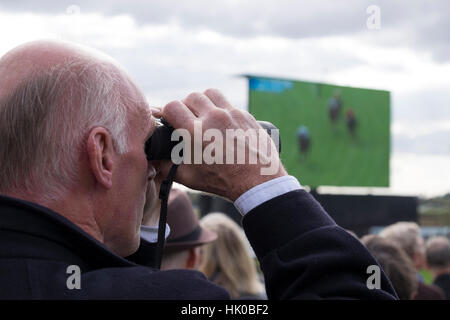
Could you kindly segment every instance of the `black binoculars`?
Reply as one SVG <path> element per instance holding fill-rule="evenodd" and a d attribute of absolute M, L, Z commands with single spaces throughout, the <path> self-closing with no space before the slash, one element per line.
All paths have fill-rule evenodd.
<path fill-rule="evenodd" d="M 148 161 L 163 160 L 170 160 L 172 150 L 180 141 L 172 141 L 171 138 L 174 129 L 168 122 L 163 119 L 161 119 L 154 132 L 150 138 L 146 141 L 145 146 L 145 150 L 146 156 Z M 258 121 L 259 125 L 268 132 L 269 136 L 273 138 L 271 134 L 271 130 L 278 130 L 272 123 L 265 121 Z M 279 154 L 281 151 L 281 139 L 278 133 L 278 141 L 274 141 L 276 146 Z"/>

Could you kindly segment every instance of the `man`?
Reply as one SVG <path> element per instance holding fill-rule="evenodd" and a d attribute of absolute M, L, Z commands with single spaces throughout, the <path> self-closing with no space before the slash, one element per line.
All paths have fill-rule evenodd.
<path fill-rule="evenodd" d="M 417 293 L 414 298 L 414 300 L 440 300 L 444 299 L 444 294 L 438 287 L 425 284 L 419 273 L 419 271 L 425 268 L 425 253 L 424 242 L 420 232 L 419 226 L 413 222 L 398 222 L 391 225 L 382 230 L 380 236 L 389 240 L 397 244 L 408 256 L 411 260 L 415 268 L 419 282 Z"/>
<path fill-rule="evenodd" d="M 339 91 L 335 91 L 333 95 L 328 101 L 328 107 L 329 117 L 332 124 L 335 125 L 340 115 L 340 112 L 342 107 L 342 103 L 341 96 Z"/>
<path fill-rule="evenodd" d="M 197 270 L 202 261 L 201 247 L 205 244 L 216 240 L 217 236 L 214 232 L 204 229 L 199 224 L 198 218 L 195 213 L 189 196 L 184 192 L 178 189 L 173 189 L 170 194 L 168 204 L 167 223 L 170 227 L 170 233 L 167 239 L 162 260 L 161 270 L 184 269 Z"/>
<path fill-rule="evenodd" d="M 297 133 L 297 137 L 300 154 L 300 160 L 301 162 L 304 158 L 306 160 L 308 152 L 310 147 L 311 141 L 310 134 L 308 128 L 303 125 L 298 128 Z"/>
<path fill-rule="evenodd" d="M 353 109 L 350 108 L 346 110 L 346 124 L 349 131 L 352 137 L 352 138 L 356 138 L 356 133 L 357 121 Z"/>
<path fill-rule="evenodd" d="M 427 263 L 433 275 L 434 282 L 433 283 L 444 291 L 447 300 L 450 300 L 450 242 L 447 237 L 439 236 L 429 238 L 426 244 L 426 255 Z"/>
<path fill-rule="evenodd" d="M 147 162 L 144 150 L 145 141 L 153 134 L 154 122 L 143 95 L 128 75 L 109 58 L 73 45 L 42 41 L 23 45 L 10 51 L 0 59 L 0 134 L 3 143 L 0 149 L 0 256 L 0 298 L 17 299 L 79 298 L 86 299 L 221 299 L 230 297 L 223 289 L 211 283 L 200 272 L 185 270 L 161 271 L 138 265 L 124 259 L 139 248 L 141 225 L 148 187 L 158 175 L 166 178 L 171 162 Z M 374 298 L 395 299 L 395 293 L 384 274 L 380 274 L 381 289 L 370 290 L 366 284 L 368 266 L 378 264 L 359 242 L 335 224 L 316 201 L 302 189 L 298 181 L 286 173 L 276 153 L 272 152 L 272 167 L 278 169 L 270 174 L 260 174 L 268 163 L 208 164 L 180 164 L 175 181 L 192 188 L 213 193 L 231 200 L 244 215 L 243 225 L 265 274 L 268 297 L 272 299 Z M 182 101 L 172 101 L 154 115 L 161 116 L 177 129 L 183 128 L 193 137 L 195 124 L 201 122 L 203 131 L 213 128 L 223 133 L 229 130 L 261 129 L 255 119 L 248 113 L 231 106 L 219 91 L 210 89 L 202 93 L 193 93 Z M 267 160 L 267 154 L 251 145 L 244 150 Z M 266 136 L 271 151 L 275 149 L 273 142 Z"/>
<path fill-rule="evenodd" d="M 148 184 L 154 180 L 157 171 L 147 160 L 143 150 L 145 142 L 155 129 L 145 98 L 126 73 L 107 57 L 72 45 L 49 42 L 36 42 L 17 47 L 0 59 L 0 130 L 3 144 L 0 150 L 1 173 L 0 190 L 2 195 L 0 207 L 1 232 L 0 267 L 1 298 L 33 299 L 64 298 L 99 299 L 133 298 L 162 299 L 221 299 L 229 297 L 223 289 L 212 285 L 198 272 L 176 271 L 158 272 L 146 267 L 141 267 L 122 258 L 134 253 L 140 244 L 140 229 Z M 175 285 L 183 290 L 172 290 Z"/>

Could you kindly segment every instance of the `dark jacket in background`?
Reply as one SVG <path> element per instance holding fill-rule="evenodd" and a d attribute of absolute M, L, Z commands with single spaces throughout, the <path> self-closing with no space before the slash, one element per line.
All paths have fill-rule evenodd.
<path fill-rule="evenodd" d="M 433 284 L 443 290 L 444 293 L 447 300 L 450 300 L 450 274 L 442 274 L 435 279 Z"/>
<path fill-rule="evenodd" d="M 444 300 L 445 298 L 443 291 L 440 288 L 433 285 L 428 285 L 420 281 L 419 281 L 417 293 L 414 297 L 413 300 Z"/>
<path fill-rule="evenodd" d="M 183 270 L 161 271 L 139 265 L 118 256 L 61 215 L 36 204 L 6 197 L 0 195 L 0 299 L 229 299 L 225 290 L 210 282 L 199 272 Z M 244 229 L 258 257 L 264 274 L 269 299 L 290 299 L 294 298 L 311 299 L 335 298 L 390 299 L 397 297 L 385 275 L 381 273 L 381 289 L 367 289 L 366 282 L 369 275 L 365 272 L 369 266 L 377 263 L 358 240 L 336 225 L 317 202 L 306 191 L 298 190 L 277 197 L 255 208 L 243 218 Z M 66 273 L 69 265 L 78 265 L 81 270 L 81 289 L 68 289 L 66 282 L 71 275 Z M 146 255 L 136 255 L 136 262 Z M 140 250 L 146 249 L 141 245 Z"/>

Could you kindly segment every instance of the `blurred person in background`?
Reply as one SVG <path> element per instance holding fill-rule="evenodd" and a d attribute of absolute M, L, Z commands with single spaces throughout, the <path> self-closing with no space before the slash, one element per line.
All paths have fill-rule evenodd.
<path fill-rule="evenodd" d="M 383 229 L 380 235 L 382 237 L 392 241 L 402 248 L 411 260 L 416 270 L 416 275 L 419 281 L 419 285 L 417 293 L 414 299 L 417 300 L 441 300 L 445 298 L 444 294 L 441 289 L 435 286 L 425 284 L 422 277 L 420 276 L 419 271 L 426 268 L 424 241 L 421 235 L 419 225 L 413 222 L 398 222 Z"/>
<path fill-rule="evenodd" d="M 209 243 L 215 240 L 217 236 L 214 232 L 201 227 L 196 214 L 193 209 L 192 203 L 187 193 L 178 189 L 172 189 L 169 198 L 167 216 L 167 223 L 171 230 L 169 235 L 165 244 L 161 267 L 162 270 L 181 269 L 185 269 L 198 270 L 201 263 L 201 248 L 204 244 Z"/>
<path fill-rule="evenodd" d="M 342 102 L 340 92 L 336 91 L 335 91 L 333 95 L 328 101 L 328 106 L 329 116 L 330 120 L 333 125 L 334 126 L 338 120 L 342 106 Z"/>
<path fill-rule="evenodd" d="M 440 236 L 430 237 L 426 243 L 426 257 L 428 266 L 430 270 L 433 275 L 434 285 L 438 286 L 444 291 L 447 300 L 450 300 L 450 240 L 446 237 Z"/>
<path fill-rule="evenodd" d="M 361 241 L 367 248 L 371 254 L 375 257 L 390 280 L 398 296 L 402 300 L 411 300 L 416 295 L 418 287 L 418 281 L 415 268 L 411 261 L 404 251 L 393 242 L 376 235 L 367 235 L 362 238 Z"/>
<path fill-rule="evenodd" d="M 224 214 L 220 213 L 210 213 L 201 219 L 200 224 L 203 228 L 217 234 L 217 240 L 203 247 L 203 253 L 202 264 L 199 269 L 212 281 L 228 290 L 233 299 L 266 299 L 263 285 L 259 279 L 257 269 L 248 244 L 246 240 L 242 229 L 232 220 Z"/>
<path fill-rule="evenodd" d="M 356 133 L 357 124 L 357 120 L 353 109 L 350 108 L 346 110 L 346 124 L 350 134 L 351 134 L 352 138 L 355 139 L 357 138 Z"/>
<path fill-rule="evenodd" d="M 297 133 L 298 144 L 300 153 L 300 161 L 306 160 L 307 159 L 307 155 L 310 148 L 311 140 L 310 134 L 308 128 L 303 125 L 298 128 Z"/>

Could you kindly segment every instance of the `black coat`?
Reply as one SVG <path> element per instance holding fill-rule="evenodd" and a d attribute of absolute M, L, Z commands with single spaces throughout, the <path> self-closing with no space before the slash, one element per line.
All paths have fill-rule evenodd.
<path fill-rule="evenodd" d="M 435 285 L 442 289 L 445 295 L 445 299 L 450 300 L 450 274 L 443 274 L 439 276 L 434 280 L 434 285 Z"/>
<path fill-rule="evenodd" d="M 183 270 L 160 271 L 136 264 L 132 260 L 145 264 L 142 259 L 147 243 L 143 242 L 137 254 L 130 260 L 119 257 L 68 220 L 55 212 L 33 203 L 0 196 L 0 299 L 225 299 L 230 298 L 225 290 L 211 283 L 199 272 Z M 244 229 L 257 255 L 264 273 L 268 299 L 282 299 L 299 298 L 310 299 L 333 298 L 394 299 L 395 293 L 385 275 L 381 273 L 381 289 L 369 290 L 366 285 L 367 277 L 366 268 L 377 263 L 359 241 L 335 224 L 318 203 L 305 191 L 299 190 L 274 198 L 251 211 L 243 219 Z M 71 274 L 66 273 L 69 265 L 78 265 L 81 270 L 81 289 L 68 289 L 67 281 Z"/>
<path fill-rule="evenodd" d="M 0 196 L 0 299 L 225 299 L 230 297 L 226 291 L 208 281 L 200 272 L 183 270 L 169 271 L 161 271 L 138 265 L 115 254 L 71 222 L 60 215 L 36 204 Z M 67 282 L 73 271 L 67 274 L 68 266 L 77 265 L 81 271 L 81 289 L 68 289 Z"/>

